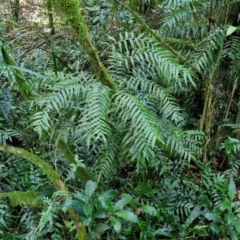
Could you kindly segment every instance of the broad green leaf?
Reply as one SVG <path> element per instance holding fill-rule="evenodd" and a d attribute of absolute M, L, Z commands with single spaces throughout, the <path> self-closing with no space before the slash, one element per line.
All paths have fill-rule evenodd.
<path fill-rule="evenodd" d="M 144 207 L 143 205 L 143 212 L 147 213 L 152 216 L 157 216 L 157 212 L 158 213 L 156 209 L 153 207 L 149 205 L 145 205 Z"/>
<path fill-rule="evenodd" d="M 83 208 L 83 210 L 85 214 L 88 218 L 91 218 L 92 216 L 92 208 L 91 204 L 87 203 L 86 203 Z"/>
<path fill-rule="evenodd" d="M 227 30 L 226 36 L 231 35 L 235 30 L 236 32 L 237 27 L 231 26 L 229 26 Z"/>
<path fill-rule="evenodd" d="M 110 227 L 110 226 L 106 224 L 102 223 L 99 223 L 95 225 L 92 230 L 94 231 L 92 232 L 101 233 L 102 233 L 111 228 Z"/>
<path fill-rule="evenodd" d="M 132 196 L 131 196 L 128 194 L 122 194 L 122 199 L 121 199 L 117 202 L 116 203 L 114 206 L 114 211 L 121 209 L 132 200 Z"/>
<path fill-rule="evenodd" d="M 107 191 L 103 193 L 102 197 L 109 199 L 112 199 L 116 197 L 118 193 L 116 190 L 107 190 Z"/>
<path fill-rule="evenodd" d="M 121 229 L 121 223 L 118 219 L 113 216 L 111 216 L 110 219 L 111 223 L 113 226 L 114 230 L 118 233 L 120 233 Z"/>
<path fill-rule="evenodd" d="M 206 219 L 216 222 L 221 222 L 222 220 L 217 214 L 213 213 L 205 213 L 204 216 Z"/>
<path fill-rule="evenodd" d="M 108 215 L 106 210 L 102 208 L 100 208 L 100 209 L 93 213 L 93 218 L 105 219 L 109 217 L 109 215 Z"/>
<path fill-rule="evenodd" d="M 201 206 L 196 206 L 192 211 L 188 218 L 187 218 L 186 222 L 186 226 L 189 226 L 198 216 L 199 218 L 199 216 L 201 213 L 200 208 L 201 210 Z"/>
<path fill-rule="evenodd" d="M 171 230 L 167 228 L 161 228 L 163 229 L 159 229 L 153 232 L 154 237 L 156 235 L 160 235 L 169 237 L 169 239 L 173 239 L 173 238 L 175 235 L 171 233 Z"/>
<path fill-rule="evenodd" d="M 85 226 L 89 226 L 90 222 L 91 224 L 91 219 L 87 218 L 85 220 L 84 218 L 83 225 Z"/>
<path fill-rule="evenodd" d="M 226 209 L 230 210 L 231 208 L 231 202 L 227 199 L 225 199 L 220 206 L 220 210 L 226 210 Z"/>
<path fill-rule="evenodd" d="M 92 195 L 96 189 L 97 187 L 97 183 L 90 180 L 88 181 L 87 182 L 85 186 L 85 193 L 87 198 L 90 199 Z"/>
<path fill-rule="evenodd" d="M 131 222 L 138 223 L 138 219 L 137 215 L 132 212 L 126 210 L 120 211 L 119 211 L 114 214 L 122 218 Z"/>
<path fill-rule="evenodd" d="M 240 207 L 240 201 L 235 201 L 230 204 L 232 204 L 232 208 L 236 209 Z M 238 196 L 239 195 L 240 191 L 237 191 Z"/>
<path fill-rule="evenodd" d="M 232 213 L 231 213 L 227 215 L 227 223 L 229 224 L 233 222 L 235 217 L 236 216 Z"/>
<path fill-rule="evenodd" d="M 235 213 L 239 213 L 240 212 L 240 208 L 238 208 L 233 212 Z"/>
<path fill-rule="evenodd" d="M 211 223 L 209 226 L 212 232 L 218 235 L 221 233 L 221 228 L 215 223 Z"/>
<path fill-rule="evenodd" d="M 229 185 L 229 196 L 231 200 L 233 200 L 235 196 L 236 192 L 236 186 L 234 180 L 233 182 L 233 178 L 231 178 Z"/>
<path fill-rule="evenodd" d="M 235 227 L 238 233 L 240 233 L 240 223 L 237 221 L 233 221 L 232 223 Z"/>
<path fill-rule="evenodd" d="M 236 235 L 235 231 L 229 231 L 229 234 L 231 238 L 229 239 L 234 240 L 239 240 L 238 236 Z M 225 239 L 227 240 L 227 238 Z"/>
<path fill-rule="evenodd" d="M 107 210 L 107 211 L 112 213 L 114 211 L 113 208 L 113 202 L 109 199 L 103 197 L 99 197 L 99 200 L 103 208 Z"/>

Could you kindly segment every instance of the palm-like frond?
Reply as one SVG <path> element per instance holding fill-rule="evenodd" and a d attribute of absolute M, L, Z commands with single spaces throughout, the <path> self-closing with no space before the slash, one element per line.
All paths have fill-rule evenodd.
<path fill-rule="evenodd" d="M 144 97 L 149 96 L 149 98 L 154 99 L 156 102 L 155 106 L 153 106 L 155 111 L 157 106 L 166 119 L 167 118 L 176 123 L 182 122 L 183 118 L 183 117 L 180 109 L 176 102 L 176 100 L 173 96 L 168 93 L 168 89 L 164 88 L 160 85 L 159 84 L 154 82 L 155 81 L 148 81 L 147 82 L 145 78 L 138 77 L 134 78 L 132 76 L 126 83 L 126 88 L 131 91 L 132 91 L 138 96 L 141 92 Z M 148 101 L 146 101 L 146 105 L 148 105 Z M 144 101 L 144 98 L 140 100 Z"/>
<path fill-rule="evenodd" d="M 108 113 L 110 105 L 110 89 L 99 84 L 95 84 L 91 86 L 91 90 L 87 93 L 85 106 L 80 121 L 78 128 L 83 130 L 83 136 L 87 142 L 87 147 L 92 143 L 96 143 L 100 140 L 107 144 L 107 140 L 111 135 L 111 131 L 110 127 L 108 123 Z"/>
<path fill-rule="evenodd" d="M 190 135 L 184 131 L 176 127 L 172 126 L 168 124 L 164 124 L 162 130 L 164 131 L 164 135 L 166 143 L 166 149 L 170 154 L 170 155 L 179 159 L 187 160 L 189 162 L 195 159 L 197 154 L 199 154 L 199 147 L 195 141 L 195 143 L 191 140 L 193 140 L 193 135 L 198 134 L 197 130 L 195 134 L 191 135 Z M 185 164 L 185 162 L 182 163 Z"/>
<path fill-rule="evenodd" d="M 163 144 L 163 138 L 158 126 L 159 121 L 140 101 L 129 93 L 123 91 L 118 93 L 114 97 L 114 101 L 116 105 L 116 112 L 121 120 L 125 126 L 128 126 L 129 130 L 126 134 L 122 141 L 123 141 L 123 145 L 126 150 L 127 147 L 129 153 L 133 158 L 137 159 L 140 153 L 146 156 L 151 147 L 155 146 L 156 141 Z"/>
<path fill-rule="evenodd" d="M 10 142 L 12 141 L 12 137 L 14 137 L 19 136 L 18 132 L 14 131 L 16 130 L 8 129 L 0 129 L 0 144 L 6 145 L 7 140 L 11 141 Z"/>
<path fill-rule="evenodd" d="M 114 141 L 114 138 L 111 138 L 108 142 L 108 144 L 103 151 L 103 153 L 101 154 L 99 159 L 94 168 L 95 174 L 96 172 L 98 183 L 102 178 L 109 179 L 110 179 L 110 177 L 114 175 L 114 171 L 112 170 L 117 169 L 113 166 L 116 166 L 117 162 L 117 151 L 120 149 Z"/>
<path fill-rule="evenodd" d="M 178 63 L 173 55 L 168 51 L 160 47 L 158 42 L 152 38 L 147 36 L 141 35 L 137 36 L 133 33 L 127 33 L 127 31 L 124 35 L 120 34 L 119 37 L 119 41 L 115 41 L 112 49 L 111 60 L 112 65 L 115 66 L 115 65 L 120 66 L 122 70 L 126 69 L 129 75 L 133 75 L 134 71 L 141 75 L 141 72 L 147 73 L 151 79 L 160 78 L 166 84 L 171 85 L 174 81 L 180 88 L 184 82 L 185 84 L 190 83 L 194 84 L 192 78 L 192 73 L 189 69 Z"/>
<path fill-rule="evenodd" d="M 196 67 L 198 69 L 202 71 L 207 71 L 205 70 L 211 71 L 211 65 L 212 67 L 216 60 L 215 53 L 216 49 L 219 49 L 223 43 L 224 37 L 224 33 L 223 29 L 220 28 L 215 31 L 211 32 L 207 37 L 200 42 L 197 46 L 199 50 L 193 54 L 191 55 L 193 63 Z"/>
<path fill-rule="evenodd" d="M 36 106 L 41 109 L 34 114 L 31 119 L 31 125 L 40 136 L 44 130 L 45 131 L 48 132 L 53 125 L 53 119 L 55 120 L 55 116 L 59 115 L 59 116 L 63 115 L 68 111 L 60 111 L 67 108 L 74 109 L 79 109 L 79 102 L 74 101 L 77 100 L 84 99 L 86 93 L 89 89 L 89 85 L 87 83 L 95 81 L 90 75 L 83 72 L 79 74 L 79 77 L 75 77 L 71 75 L 65 75 L 63 74 L 56 77 L 55 76 L 51 76 L 44 82 L 39 86 L 39 89 L 44 88 L 49 90 L 38 98 L 31 102 L 31 107 Z M 53 118 L 53 113 L 55 115 Z"/>

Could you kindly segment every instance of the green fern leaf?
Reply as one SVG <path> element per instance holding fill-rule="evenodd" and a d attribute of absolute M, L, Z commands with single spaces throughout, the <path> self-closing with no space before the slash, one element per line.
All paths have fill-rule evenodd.
<path fill-rule="evenodd" d="M 106 87 L 102 86 L 98 84 L 94 84 L 87 95 L 85 108 L 82 114 L 82 118 L 81 118 L 79 127 L 84 133 L 83 137 L 87 140 L 87 146 L 90 146 L 91 142 L 95 143 L 99 140 L 107 144 L 107 138 L 111 135 L 111 131 L 110 127 L 108 123 L 108 113 L 110 106 L 110 89 Z"/>

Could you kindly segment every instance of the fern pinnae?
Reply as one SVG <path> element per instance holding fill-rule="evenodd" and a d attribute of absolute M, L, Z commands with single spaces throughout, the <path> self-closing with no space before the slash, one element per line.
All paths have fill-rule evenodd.
<path fill-rule="evenodd" d="M 48 132 L 51 128 L 52 130 L 53 122 L 49 113 L 54 114 L 54 112 L 57 112 L 58 116 L 62 115 L 61 109 L 67 107 L 73 107 L 73 104 L 68 104 L 72 101 L 75 101 L 75 99 L 83 99 L 89 90 L 89 83 L 87 84 L 88 81 L 95 81 L 90 75 L 84 73 L 80 73 L 78 78 L 71 75 L 67 75 L 61 74 L 57 77 L 53 76 L 49 76 L 45 83 L 48 85 L 48 91 L 43 95 L 42 95 L 33 102 L 32 102 L 30 107 L 37 106 L 41 109 L 33 115 L 30 120 L 31 122 L 30 126 L 33 127 L 36 132 L 41 136 L 43 131 Z"/>
<path fill-rule="evenodd" d="M 130 90 L 142 91 L 144 94 L 148 94 L 157 101 L 159 101 L 158 106 L 164 113 L 165 117 L 176 123 L 182 122 L 183 118 L 183 117 L 181 113 L 180 114 L 180 109 L 177 105 L 176 100 L 169 94 L 168 94 L 166 89 L 162 87 L 158 84 L 153 81 L 148 80 L 140 78 L 130 78 L 128 82 L 127 83 L 127 88 Z"/>
<path fill-rule="evenodd" d="M 97 180 L 99 183 L 102 178 L 109 179 L 109 177 L 114 175 L 112 170 L 114 169 L 114 165 L 116 164 L 116 157 L 118 149 L 119 149 L 117 145 L 114 141 L 114 138 L 110 138 L 109 140 L 108 138 L 108 143 L 109 144 L 105 145 L 105 148 L 99 159 L 94 168 L 94 171 L 96 172 L 97 178 Z"/>
<path fill-rule="evenodd" d="M 31 119 L 31 123 L 30 126 L 33 127 L 34 131 L 37 132 L 40 137 L 42 136 L 43 131 L 49 132 L 49 131 L 52 127 L 53 124 L 48 112 L 48 110 L 45 110 L 38 112 L 33 115 Z"/>
<path fill-rule="evenodd" d="M 87 95 L 85 108 L 82 114 L 78 128 L 82 128 L 83 133 L 84 133 L 83 137 L 87 140 L 87 145 L 89 146 L 91 142 L 95 142 L 101 139 L 105 144 L 108 138 L 111 134 L 111 129 L 108 123 L 108 113 L 110 106 L 110 89 L 106 87 L 99 84 L 93 84 L 90 90 Z"/>
<path fill-rule="evenodd" d="M 143 36 L 140 40 L 136 35 L 136 39 L 129 41 L 128 38 L 121 40 L 116 48 L 112 49 L 111 59 L 111 63 L 118 62 L 118 65 L 124 65 L 126 69 L 130 72 L 134 71 L 134 69 L 139 68 L 143 71 L 148 71 L 149 75 L 155 76 L 157 71 L 160 78 L 163 75 L 169 85 L 173 81 L 181 87 L 182 82 L 186 84 L 190 82 L 191 84 L 195 85 L 192 78 L 192 72 L 188 69 L 178 63 L 170 52 L 160 47 L 158 43 L 152 38 L 147 36 Z"/>
<path fill-rule="evenodd" d="M 12 140 L 12 136 L 13 137 L 19 136 L 19 133 L 16 131 L 12 129 L 0 129 L 0 144 L 3 144 L 5 146 L 7 142 L 8 139 L 11 143 Z"/>
<path fill-rule="evenodd" d="M 164 134 L 165 141 L 166 143 L 165 147 L 167 152 L 169 152 L 173 157 L 177 157 L 182 160 L 185 161 L 189 162 L 196 159 L 197 151 L 199 151 L 199 147 L 193 144 L 188 144 L 191 140 L 184 131 L 178 128 L 173 126 L 169 126 L 168 124 L 162 124 L 163 130 L 168 134 Z"/>
<path fill-rule="evenodd" d="M 137 158 L 137 157 L 142 151 L 146 153 L 149 150 L 155 146 L 156 142 L 160 144 L 164 144 L 163 138 L 159 130 L 159 120 L 137 99 L 130 94 L 124 91 L 119 91 L 121 92 L 116 93 L 114 97 L 114 101 L 117 107 L 115 114 L 119 115 L 119 120 L 121 120 L 131 129 L 126 134 L 122 141 L 123 147 L 129 149 L 131 155 Z"/>
<path fill-rule="evenodd" d="M 198 49 L 199 49 L 197 53 L 196 51 L 192 56 L 194 60 L 194 65 L 197 69 L 202 70 L 206 72 L 206 70 L 211 71 L 211 66 L 214 64 L 215 60 L 214 56 L 215 54 L 216 49 L 220 48 L 223 43 L 224 37 L 224 32 L 223 30 L 219 28 L 212 32 L 197 45 Z M 196 60 L 197 58 L 197 62 Z"/>

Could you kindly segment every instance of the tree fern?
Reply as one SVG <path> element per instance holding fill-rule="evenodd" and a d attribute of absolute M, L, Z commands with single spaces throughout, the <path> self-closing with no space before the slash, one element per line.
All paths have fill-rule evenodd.
<path fill-rule="evenodd" d="M 112 164 L 114 164 L 115 152 L 113 145 L 120 145 L 121 154 L 126 156 L 125 160 L 131 159 L 140 163 L 142 159 L 153 159 L 156 154 L 166 152 L 172 156 L 191 161 L 198 150 L 197 145 L 191 144 L 184 132 L 171 127 L 169 120 L 174 124 L 180 124 L 184 120 L 175 98 L 170 94 L 173 87 L 193 82 L 192 77 L 192 71 L 178 63 L 170 53 L 160 48 L 158 43 L 149 37 L 141 35 L 137 38 L 135 34 L 126 34 L 119 37 L 119 41 L 114 39 L 113 50 L 110 60 L 111 72 L 122 90 L 115 93 L 108 88 L 94 82 L 94 78 L 81 72 L 78 78 L 71 75 L 61 75 L 48 78 L 38 86 L 40 91 L 47 86 L 47 90 L 32 102 L 32 106 L 36 106 L 37 111 L 31 119 L 31 126 L 41 135 L 43 131 L 49 133 L 56 127 L 63 132 L 66 127 L 80 149 L 84 146 L 89 148 L 92 161 L 98 174 L 98 180 L 103 176 L 107 177 Z M 113 136 L 113 126 L 118 131 L 121 137 L 116 140 Z M 58 125 L 59 116 L 62 119 L 68 119 L 65 125 Z M 68 112 L 73 116 L 69 121 Z M 144 74 L 143 69 L 148 69 Z"/>

